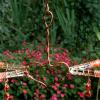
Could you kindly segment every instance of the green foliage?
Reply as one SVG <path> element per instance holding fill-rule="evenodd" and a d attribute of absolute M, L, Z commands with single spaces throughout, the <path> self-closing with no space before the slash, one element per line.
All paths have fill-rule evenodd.
<path fill-rule="evenodd" d="M 83 51 L 84 50 L 90 46 L 88 45 L 92 45 L 92 47 L 94 46 L 97 40 L 97 39 L 94 29 L 94 25 L 99 28 L 98 24 L 99 25 L 100 24 L 98 20 L 100 17 L 99 9 L 98 8 L 100 4 L 99 0 L 96 0 L 92 2 L 91 0 L 84 0 L 86 1 L 78 0 L 77 1 L 71 0 L 72 1 L 68 0 L 64 0 L 62 1 L 54 1 L 52 4 L 54 8 L 58 19 L 57 19 L 59 22 L 60 27 L 60 31 L 58 33 L 62 35 L 63 35 L 63 39 L 61 44 L 70 49 L 74 49 L 80 51 L 80 47 Z M 58 27 L 59 29 L 59 26 Z"/>
<path fill-rule="evenodd" d="M 84 59 L 87 60 L 99 58 L 100 56 L 100 0 L 49 0 L 50 9 L 53 13 L 54 15 L 54 19 L 53 24 L 50 28 L 50 46 L 57 47 L 63 47 L 68 49 L 71 60 L 72 61 L 76 61 L 81 64 L 83 58 Z M 36 49 L 40 42 L 41 44 L 41 42 L 45 44 L 45 31 L 44 24 L 42 19 L 44 12 L 43 4 L 43 0 L 0 0 L 0 52 L 1 52 L 7 49 L 12 50 L 17 50 L 23 48 L 22 45 L 22 41 L 27 41 L 30 45 L 32 42 L 32 46 L 26 45 L 26 47 L 24 48 Z M 66 91 L 67 95 L 66 94 L 66 99 L 74 94 L 75 98 L 79 98 L 78 99 L 80 98 L 75 94 L 78 90 L 83 91 L 83 86 L 78 82 L 85 83 L 83 78 L 81 82 L 80 78 L 75 77 L 74 80 L 73 84 L 75 84 L 76 88 L 75 87 L 74 91 L 69 89 L 70 90 Z M 38 87 L 38 85 L 36 86 L 34 82 L 28 80 L 28 88 L 26 88 L 29 94 L 24 98 L 28 99 L 27 98 L 32 96 L 32 95 L 31 91 Z M 49 83 L 53 81 L 53 75 L 52 77 L 47 75 L 45 75 L 45 68 L 42 72 L 39 68 L 40 73 L 41 71 L 40 76 L 45 76 L 51 78 L 45 82 Z M 20 99 L 20 95 L 22 95 L 22 91 L 18 88 L 18 91 L 15 91 L 16 89 L 14 88 L 14 95 L 15 93 Z M 15 62 L 17 65 L 19 62 L 19 57 L 15 54 L 16 59 L 9 60 L 8 62 Z M 14 87 L 19 87 L 21 85 L 15 84 L 15 86 Z M 51 89 L 51 93 L 55 93 L 56 92 Z M 46 92 L 44 91 L 39 88 L 42 93 Z M 3 92 L 1 90 L 0 95 L 3 95 Z M 21 58 L 25 57 L 25 55 L 21 55 Z M 94 83 L 96 87 L 97 82 L 94 82 Z M 29 59 L 27 59 L 27 62 L 29 62 Z M 17 92 L 21 92 L 18 95 Z M 0 58 L 2 61 L 3 59 L 4 58 Z M 72 83 L 67 81 L 66 81 L 68 83 Z M 13 86 L 12 84 L 12 90 L 13 90 Z M 22 59 L 21 60 L 20 58 L 20 63 L 22 60 Z M 1 88 L 3 86 L 1 85 L 0 85 Z M 13 91 L 9 91 L 12 93 Z M 65 69 L 60 69 L 63 70 Z M 63 83 L 62 81 L 61 84 Z M 34 84 L 33 86 L 31 85 Z"/>
<path fill-rule="evenodd" d="M 94 30 L 94 26 L 99 29 L 99 27 L 100 21 L 99 23 L 100 16 L 99 7 L 100 3 L 99 0 L 92 1 L 90 0 L 86 0 L 84 1 L 80 0 L 74 1 L 76 0 L 62 0 L 64 1 L 58 0 L 52 0 L 54 1 L 50 1 L 49 0 L 50 8 L 53 12 L 55 17 L 54 18 L 54 24 L 52 28 L 51 29 L 51 41 L 52 45 L 58 44 L 60 43 L 62 47 L 65 47 L 69 49 L 70 50 L 75 49 L 75 51 L 80 51 L 80 48 L 84 50 L 90 45 L 94 46 L 97 42 L 98 41 L 96 35 Z M 23 40 L 32 41 L 32 40 L 37 41 L 36 39 L 38 36 L 41 37 L 41 35 L 44 41 L 44 35 L 45 31 L 43 27 L 44 25 L 42 20 L 43 12 L 43 2 L 40 0 L 41 1 L 33 0 L 26 1 L 24 0 L 9 0 L 11 1 L 5 0 L 1 0 L 0 7 L 0 32 L 1 36 L 0 43 L 1 51 L 7 48 L 10 49 L 16 46 L 18 48 L 20 48 L 20 44 Z M 97 32 L 96 32 L 96 33 L 100 34 Z M 34 37 L 33 35 L 34 33 Z"/>
<path fill-rule="evenodd" d="M 42 21 L 42 16 L 43 14 L 39 12 L 42 12 L 42 10 L 38 9 L 37 6 L 42 8 L 40 3 L 39 5 L 37 1 L 29 0 L 30 1 L 21 0 L 9 0 L 11 1 L 6 0 L 2 0 L 0 4 L 0 15 L 1 13 L 0 18 L 1 18 L 0 21 L 0 37 L 1 35 L 0 44 L 0 48 L 1 46 L 0 51 L 1 51 L 7 48 L 11 50 L 18 48 L 20 48 L 21 45 L 20 45 L 22 41 L 26 40 L 29 41 L 33 41 L 34 39 L 33 37 L 34 33 L 42 32 L 40 31 L 37 32 L 38 29 L 39 31 L 42 25 L 40 24 L 39 24 L 41 19 L 41 23 Z M 36 15 L 38 16 L 35 16 Z"/>

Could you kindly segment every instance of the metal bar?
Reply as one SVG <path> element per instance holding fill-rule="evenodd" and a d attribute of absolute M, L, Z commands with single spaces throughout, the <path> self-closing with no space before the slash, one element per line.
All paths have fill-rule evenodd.
<path fill-rule="evenodd" d="M 24 71 L 18 70 L 14 70 L 16 71 L 4 72 L 0 73 L 0 79 L 4 79 L 9 78 L 18 77 L 25 76 Z"/>
<path fill-rule="evenodd" d="M 20 69 L 21 70 L 22 69 L 26 69 L 30 67 L 28 66 L 18 65 L 5 63 L 4 62 L 0 62 L 0 69 L 15 70 Z"/>

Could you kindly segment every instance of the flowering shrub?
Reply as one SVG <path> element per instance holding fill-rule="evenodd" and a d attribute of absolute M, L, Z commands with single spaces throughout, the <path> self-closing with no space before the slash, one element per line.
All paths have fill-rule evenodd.
<path fill-rule="evenodd" d="M 42 82 L 46 83 L 47 87 L 45 87 L 42 85 L 38 84 L 32 80 L 27 79 L 29 78 L 21 77 L 19 78 L 9 79 L 8 83 L 10 84 L 9 91 L 10 97 L 9 95 L 10 100 L 16 99 L 14 100 L 33 100 L 31 99 L 36 100 L 66 100 L 70 98 L 71 100 L 78 99 L 80 100 L 90 96 L 89 92 L 87 93 L 84 91 L 88 88 L 91 88 L 89 87 L 85 87 L 85 79 L 76 77 L 74 77 L 69 73 L 67 72 L 67 68 L 63 65 L 56 64 L 58 63 L 56 62 L 61 62 L 63 61 L 67 63 L 69 65 L 71 65 L 71 61 L 69 59 L 68 55 L 68 51 L 64 49 L 60 48 L 60 49 L 58 48 L 54 49 L 53 53 L 51 55 L 50 53 L 51 62 L 53 65 L 52 67 L 48 66 L 47 56 L 45 50 L 45 48 L 41 47 L 37 47 L 37 51 L 36 49 L 29 48 L 25 48 L 26 46 L 25 44 L 24 47 L 20 50 L 11 51 L 7 50 L 3 51 L 2 56 L 2 60 L 4 59 L 8 62 L 10 63 L 21 64 L 26 66 L 27 64 L 29 67 L 29 69 L 28 69 L 31 75 L 32 75 L 37 79 Z M 3 90 L 8 88 L 7 86 L 5 89 L 1 88 L 2 90 L 0 93 L 1 98 L 2 97 L 4 93 Z M 3 80 L 0 80 L 0 87 L 1 87 L 5 86 L 2 84 L 4 84 Z"/>

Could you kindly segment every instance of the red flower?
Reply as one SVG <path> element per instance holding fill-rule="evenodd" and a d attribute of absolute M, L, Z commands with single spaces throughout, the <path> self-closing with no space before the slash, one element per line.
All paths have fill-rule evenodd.
<path fill-rule="evenodd" d="M 57 91 L 57 87 L 54 85 L 51 87 L 56 91 Z"/>
<path fill-rule="evenodd" d="M 54 56 L 55 61 L 58 62 L 64 62 L 68 64 L 69 66 L 70 62 L 68 58 L 66 53 L 64 52 L 62 53 L 56 53 Z"/>
<path fill-rule="evenodd" d="M 40 100 L 44 100 L 45 96 L 46 95 L 41 94 L 43 95 L 40 95 L 39 99 L 40 97 Z"/>
<path fill-rule="evenodd" d="M 29 53 L 26 57 L 30 59 L 31 57 L 32 59 L 32 57 Z"/>
<path fill-rule="evenodd" d="M 48 62 L 48 60 L 46 59 L 44 60 L 42 60 L 41 63 L 42 65 L 46 65 Z"/>
<path fill-rule="evenodd" d="M 9 98 L 11 100 L 13 100 L 14 96 L 12 95 L 10 95 Z"/>
<path fill-rule="evenodd" d="M 59 75 L 61 72 L 61 70 L 58 70 Z"/>
<path fill-rule="evenodd" d="M 62 93 L 60 94 L 62 98 L 66 95 Z"/>
<path fill-rule="evenodd" d="M 64 87 L 68 87 L 68 84 L 64 84 Z"/>
<path fill-rule="evenodd" d="M 22 84 L 23 86 L 27 86 L 27 85 L 24 81 Z"/>
<path fill-rule="evenodd" d="M 24 66 L 28 64 L 27 63 L 25 60 L 22 62 L 22 66 L 23 64 Z"/>
<path fill-rule="evenodd" d="M 71 84 L 68 86 L 72 89 L 74 89 L 76 87 L 72 84 Z"/>
<path fill-rule="evenodd" d="M 43 80 L 46 81 L 46 77 L 43 77 Z"/>
<path fill-rule="evenodd" d="M 79 98 L 84 98 L 84 94 L 81 92 L 76 93 L 81 97 Z"/>
<path fill-rule="evenodd" d="M 47 72 L 45 73 L 50 74 L 50 71 L 48 70 L 45 71 Z"/>
<path fill-rule="evenodd" d="M 32 51 L 31 55 L 33 56 L 35 61 L 39 61 L 41 58 L 42 53 L 39 51 Z"/>
<path fill-rule="evenodd" d="M 16 57 L 12 56 L 10 51 L 8 50 L 6 50 L 2 53 L 9 58 L 10 59 L 12 59 Z"/>
<path fill-rule="evenodd" d="M 68 72 L 66 76 L 68 80 L 71 80 L 72 78 L 70 73 L 69 74 Z"/>
<path fill-rule="evenodd" d="M 9 52 L 9 50 L 6 50 L 2 52 L 4 53 L 2 54 L 7 55 Z"/>
<path fill-rule="evenodd" d="M 38 95 L 39 93 L 39 89 L 36 89 L 35 91 Z"/>
<path fill-rule="evenodd" d="M 24 88 L 24 90 L 22 90 L 23 94 L 27 94 L 27 92 Z"/>
<path fill-rule="evenodd" d="M 60 84 L 56 82 L 55 84 L 58 88 L 60 85 Z"/>
<path fill-rule="evenodd" d="M 55 94 L 53 94 L 50 99 L 51 100 L 57 100 L 57 95 Z"/>
<path fill-rule="evenodd" d="M 60 92 L 58 89 L 57 94 L 61 94 L 61 90 Z"/>
<path fill-rule="evenodd" d="M 58 82 L 58 77 L 56 77 L 55 76 L 54 81 Z"/>
<path fill-rule="evenodd" d="M 48 49 L 47 45 L 44 50 L 46 52 L 48 52 L 49 47 Z"/>
<path fill-rule="evenodd" d="M 28 55 L 30 54 L 30 53 L 29 49 L 27 48 L 25 52 L 27 56 Z"/>
<path fill-rule="evenodd" d="M 12 78 L 11 83 L 15 83 L 17 81 L 13 79 Z"/>

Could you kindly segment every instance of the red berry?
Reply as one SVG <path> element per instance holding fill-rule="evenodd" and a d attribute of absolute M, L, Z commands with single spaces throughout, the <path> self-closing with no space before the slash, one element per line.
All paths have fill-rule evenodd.
<path fill-rule="evenodd" d="M 90 97 L 91 95 L 90 91 L 88 92 L 87 93 L 86 91 L 85 96 Z"/>
<path fill-rule="evenodd" d="M 9 85 L 7 83 L 4 87 L 4 91 L 8 91 L 9 87 Z"/>
<path fill-rule="evenodd" d="M 4 99 L 7 100 L 9 100 L 9 93 L 5 93 L 4 95 Z"/>

